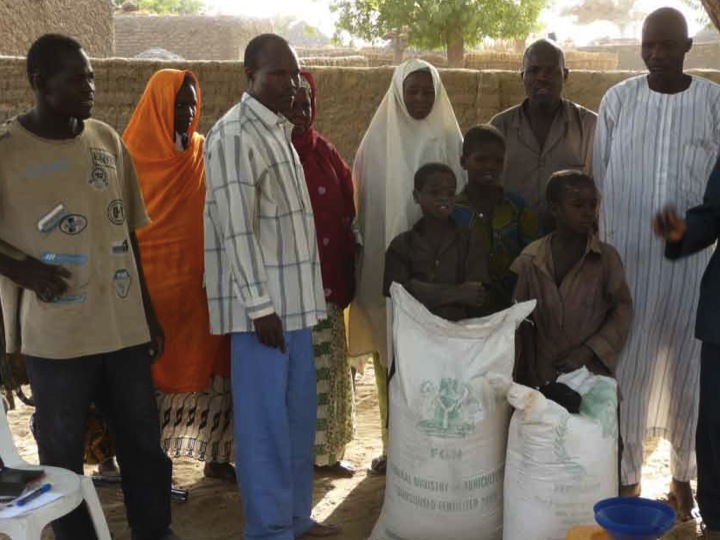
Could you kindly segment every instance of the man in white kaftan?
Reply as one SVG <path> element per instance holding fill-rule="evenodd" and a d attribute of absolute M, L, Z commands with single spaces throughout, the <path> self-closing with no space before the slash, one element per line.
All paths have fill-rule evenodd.
<path fill-rule="evenodd" d="M 610 89 L 601 102 L 594 149 L 593 172 L 603 195 L 600 228 L 605 240 L 617 248 L 623 259 L 629 284 L 634 297 L 635 315 L 631 336 L 620 360 L 617 376 L 621 392 L 620 425 L 624 447 L 621 474 L 624 494 L 639 494 L 644 442 L 647 437 L 658 436 L 668 439 L 673 448 L 671 466 L 673 480 L 669 496 L 677 503 L 680 517 L 688 517 L 693 504 L 689 483 L 695 472 L 694 441 L 697 419 L 700 358 L 700 342 L 695 339 L 693 329 L 701 278 L 710 256 L 709 250 L 693 259 L 671 262 L 663 258 L 663 246 L 654 241 L 650 221 L 656 210 L 673 200 L 680 213 L 701 202 L 707 181 L 717 158 L 720 139 L 720 85 L 682 73 L 682 61 L 691 44 L 684 19 L 674 10 L 663 9 L 650 15 L 643 30 L 643 57 L 651 73 L 627 80 Z"/>

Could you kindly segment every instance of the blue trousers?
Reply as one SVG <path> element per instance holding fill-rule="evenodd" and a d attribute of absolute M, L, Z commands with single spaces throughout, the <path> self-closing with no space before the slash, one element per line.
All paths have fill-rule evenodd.
<path fill-rule="evenodd" d="M 83 475 L 83 459 L 87 417 L 91 402 L 95 403 L 108 421 L 116 442 L 117 457 L 122 471 L 122 487 L 133 540 L 157 540 L 168 533 L 171 519 L 171 503 L 170 498 L 172 463 L 160 446 L 160 425 L 148 354 L 146 346 L 136 346 L 109 353 L 62 360 L 25 356 L 25 362 L 36 406 L 35 414 L 40 464 L 63 467 Z M 56 540 L 93 540 L 97 538 L 85 504 L 53 523 Z"/>
<path fill-rule="evenodd" d="M 312 527 L 313 453 L 317 411 L 316 381 L 311 328 L 285 333 L 287 354 L 260 344 L 254 333 L 232 333 L 232 384 L 236 446 L 236 466 L 239 486 L 243 503 L 245 526 L 244 533 L 246 540 L 294 540 Z"/>

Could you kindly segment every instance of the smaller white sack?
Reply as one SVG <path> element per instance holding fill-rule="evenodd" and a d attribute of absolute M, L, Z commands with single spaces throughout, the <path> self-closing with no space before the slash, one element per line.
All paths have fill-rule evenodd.
<path fill-rule="evenodd" d="M 390 412 L 389 456 L 384 507 L 371 536 L 371 540 L 502 540 L 502 502 L 503 474 L 510 410 L 506 397 L 514 364 L 514 343 L 516 326 L 534 309 L 535 301 L 517 305 L 490 317 L 453 323 L 434 316 L 398 284 L 393 284 L 391 291 L 393 302 L 393 333 L 397 370 L 390 384 L 389 406 Z"/>
<path fill-rule="evenodd" d="M 613 379 L 592 374 L 585 368 L 557 379 L 580 393 L 583 398 L 580 414 L 571 414 L 558 404 L 546 399 L 540 392 L 514 383 L 508 394 L 508 400 L 516 410 L 512 418 L 509 431 L 505 481 L 504 540 L 564 540 L 569 529 L 577 525 L 590 525 L 595 524 L 593 506 L 597 501 L 617 495 L 618 484 L 617 469 L 618 447 L 617 404 L 617 384 Z"/>

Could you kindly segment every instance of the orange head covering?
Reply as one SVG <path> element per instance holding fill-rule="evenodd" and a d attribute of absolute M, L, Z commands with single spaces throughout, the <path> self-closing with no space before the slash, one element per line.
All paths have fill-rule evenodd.
<path fill-rule="evenodd" d="M 174 113 L 176 96 L 186 77 L 190 77 L 194 83 L 197 96 L 197 105 L 196 114 L 188 133 L 189 143 L 188 150 L 198 144 L 202 144 L 202 137 L 196 131 L 201 115 L 202 100 L 201 91 L 196 77 L 192 72 L 169 69 L 165 69 L 157 72 L 151 77 L 124 133 L 123 137 L 136 164 L 140 161 L 153 163 L 162 162 L 165 168 L 173 161 L 182 160 L 184 152 L 177 151 L 174 127 L 175 123 Z"/>
<path fill-rule="evenodd" d="M 197 79 L 191 72 L 167 69 L 157 72 L 151 77 L 123 136 L 135 164 L 146 207 L 152 223 L 137 232 L 144 275 L 160 323 L 165 333 L 165 353 L 153 366 L 153 375 L 156 387 L 165 393 L 200 391 L 206 387 L 212 373 L 227 375 L 229 371 L 229 342 L 220 337 L 210 335 L 207 302 L 203 288 L 203 211 L 205 195 L 205 183 L 203 153 L 204 139 L 196 130 L 200 119 L 201 94 Z M 175 122 L 176 96 L 187 76 L 193 80 L 197 96 L 196 115 L 189 128 L 187 149 L 179 150 L 176 143 Z"/>
<path fill-rule="evenodd" d="M 204 188 L 204 166 L 203 157 L 204 137 L 196 132 L 201 115 L 202 96 L 197 79 L 192 72 L 169 69 L 165 69 L 157 72 L 151 77 L 123 135 L 123 139 L 134 161 L 149 216 L 152 222 L 151 228 L 163 228 L 166 221 L 173 221 L 179 206 L 184 198 L 192 198 L 197 191 Z M 196 115 L 188 130 L 188 147 L 183 151 L 176 147 L 175 120 L 175 103 L 177 94 L 187 76 L 193 79 L 197 97 Z M 138 234 L 139 239 L 146 234 L 145 229 Z"/>

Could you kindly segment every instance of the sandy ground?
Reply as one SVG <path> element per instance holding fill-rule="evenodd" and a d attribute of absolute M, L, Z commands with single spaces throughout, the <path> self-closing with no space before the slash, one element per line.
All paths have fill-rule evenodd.
<path fill-rule="evenodd" d="M 314 516 L 318 519 L 342 525 L 343 533 L 338 538 L 342 540 L 363 540 L 368 537 L 382 507 L 384 487 L 384 478 L 366 474 L 365 470 L 372 458 L 380 453 L 379 422 L 372 367 L 357 376 L 357 412 L 358 428 L 356 438 L 347 451 L 347 460 L 357 467 L 359 472 L 351 479 L 338 479 L 316 476 L 314 487 Z M 190 493 L 188 501 L 173 503 L 173 527 L 185 540 L 236 540 L 242 537 L 242 512 L 236 487 L 202 477 L 202 464 L 188 460 L 175 460 L 174 465 L 174 482 L 176 486 L 188 489 Z M 670 478 L 669 461 L 670 449 L 666 442 L 656 442 L 649 450 L 643 480 L 644 496 L 654 498 L 663 497 Z M 130 540 L 129 531 L 125 517 L 120 487 L 99 487 L 98 492 L 116 540 Z M 10 424 L 21 455 L 30 462 L 37 463 L 36 445 L 29 428 L 29 418 L 32 410 L 17 402 L 17 409 L 9 412 Z M 677 526 L 664 540 L 693 540 L 697 539 L 695 522 Z M 43 539 L 53 537 L 48 531 Z"/>

